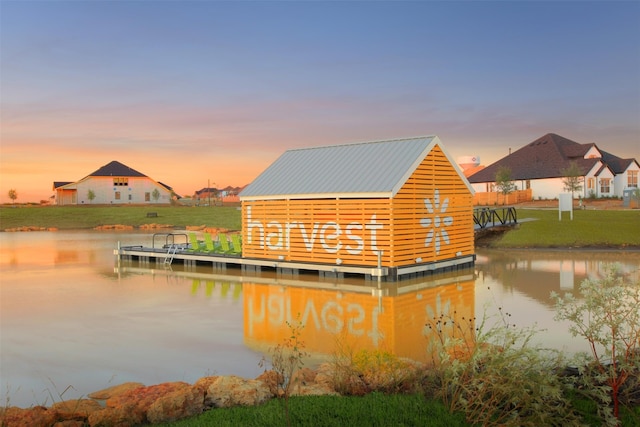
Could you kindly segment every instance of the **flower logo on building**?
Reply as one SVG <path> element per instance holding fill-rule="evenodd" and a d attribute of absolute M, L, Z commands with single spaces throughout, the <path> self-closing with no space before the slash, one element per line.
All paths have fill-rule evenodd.
<path fill-rule="evenodd" d="M 445 216 L 449 203 L 449 199 L 445 198 L 441 204 L 440 199 L 439 191 L 437 188 L 434 193 L 433 202 L 430 198 L 424 199 L 425 206 L 431 218 L 423 218 L 420 222 L 422 227 L 429 228 L 425 242 L 425 247 L 429 247 L 433 243 L 434 243 L 436 254 L 440 253 L 441 241 L 448 245 L 450 242 L 449 237 L 445 227 L 451 226 L 453 223 L 453 216 Z"/>

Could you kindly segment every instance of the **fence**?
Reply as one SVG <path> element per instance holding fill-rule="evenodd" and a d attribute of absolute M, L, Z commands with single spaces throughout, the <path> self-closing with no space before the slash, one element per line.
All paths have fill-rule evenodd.
<path fill-rule="evenodd" d="M 520 190 L 514 191 L 506 195 L 498 192 L 475 192 L 473 199 L 473 206 L 509 205 L 533 200 L 532 199 L 532 192 L 531 188 L 526 190 Z"/>

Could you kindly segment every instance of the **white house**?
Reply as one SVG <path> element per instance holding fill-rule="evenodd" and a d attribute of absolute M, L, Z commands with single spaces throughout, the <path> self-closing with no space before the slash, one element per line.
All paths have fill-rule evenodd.
<path fill-rule="evenodd" d="M 53 188 L 56 193 L 56 205 L 119 204 L 170 204 L 172 196 L 172 191 L 171 187 L 156 181 L 141 173 L 117 161 L 113 161 L 76 182 L 54 182 Z"/>
<path fill-rule="evenodd" d="M 574 197 L 622 197 L 624 190 L 638 188 L 640 165 L 636 159 L 623 159 L 602 150 L 593 143 L 581 144 L 552 133 L 549 133 L 468 177 L 469 181 L 476 192 L 488 192 L 495 191 L 495 180 L 498 170 L 504 167 L 509 169 L 511 177 L 518 190 L 531 189 L 533 199 L 550 199 L 557 198 L 558 194 L 566 192 L 564 182 L 566 170 L 574 163 L 580 171 L 581 187 L 580 191 L 574 193 Z"/>

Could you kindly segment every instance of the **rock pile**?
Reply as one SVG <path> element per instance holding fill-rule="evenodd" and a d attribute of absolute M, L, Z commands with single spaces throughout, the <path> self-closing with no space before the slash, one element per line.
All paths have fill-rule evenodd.
<path fill-rule="evenodd" d="M 139 228 L 144 230 L 161 229 L 168 229 L 173 228 L 173 225 L 169 224 L 168 224 L 149 223 L 151 224 L 143 224 L 139 226 Z"/>
<path fill-rule="evenodd" d="M 22 227 L 9 228 L 3 230 L 6 232 L 21 232 L 40 231 L 58 231 L 58 229 L 54 227 L 47 227 L 27 226 Z"/>
<path fill-rule="evenodd" d="M 237 406 L 259 405 L 277 396 L 277 388 L 273 385 L 274 372 L 268 371 L 255 379 L 246 379 L 236 376 L 214 376 L 202 378 L 192 385 L 185 382 L 173 382 L 150 386 L 145 386 L 139 383 L 127 383 L 90 394 L 88 399 L 81 399 L 59 402 L 49 407 L 38 406 L 26 409 L 16 407 L 0 408 L 0 426 L 7 427 L 79 427 L 85 426 L 98 427 L 124 427 L 169 422 L 196 415 L 208 410 Z M 330 376 L 322 366 L 317 372 L 307 368 L 300 370 L 293 380 L 292 395 L 320 395 L 337 394 L 331 385 Z"/>
<path fill-rule="evenodd" d="M 133 230 L 134 227 L 130 225 L 114 224 L 110 224 L 106 225 L 102 225 L 94 227 L 94 230 Z"/>

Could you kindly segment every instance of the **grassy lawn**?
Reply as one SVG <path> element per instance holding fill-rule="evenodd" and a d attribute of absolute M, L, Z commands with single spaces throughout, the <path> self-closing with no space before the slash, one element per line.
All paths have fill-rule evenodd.
<path fill-rule="evenodd" d="M 150 223 L 167 224 L 179 228 L 203 225 L 237 230 L 241 228 L 241 219 L 239 207 L 124 206 L 88 206 L 58 207 L 22 206 L 12 207 L 7 205 L 0 207 L 0 230 L 26 226 L 45 227 L 54 227 L 60 229 L 90 229 L 97 226 L 119 224 L 137 226 Z M 557 209 L 518 209 L 517 213 L 520 225 L 492 241 L 491 246 L 498 248 L 599 247 L 631 247 L 640 248 L 640 210 L 574 210 L 574 217 L 571 221 L 567 212 L 563 213 L 563 220 L 559 221 Z M 148 212 L 155 212 L 159 216 L 151 218 L 147 217 Z"/>
<path fill-rule="evenodd" d="M 241 229 L 241 219 L 239 207 L 203 207 L 147 206 L 59 206 L 38 207 L 22 206 L 15 207 L 4 206 L 0 208 L 0 230 L 25 226 L 44 227 L 54 227 L 62 230 L 67 229 L 89 229 L 102 225 L 111 225 L 118 224 L 136 226 L 153 223 L 171 225 L 177 228 L 183 228 L 188 225 L 196 226 L 203 225 L 237 230 Z M 150 218 L 146 216 L 150 212 L 157 213 L 157 217 Z"/>
<path fill-rule="evenodd" d="M 361 397 L 322 396 L 304 397 L 291 397 L 289 402 L 290 408 L 290 420 L 292 426 L 321 426 L 325 427 L 360 426 L 440 426 L 445 427 L 466 426 L 464 414 L 450 414 L 447 409 L 441 402 L 430 400 L 419 394 L 408 395 L 372 393 Z M 227 426 L 231 427 L 240 426 L 281 427 L 287 425 L 283 399 L 272 399 L 265 404 L 255 407 L 239 407 L 210 410 L 199 416 L 171 423 L 160 424 L 167 427 Z"/>
<path fill-rule="evenodd" d="M 290 422 L 292 426 L 326 427 L 359 426 L 409 426 L 442 427 L 469 426 L 463 413 L 450 413 L 448 409 L 441 401 L 430 399 L 420 394 L 384 394 L 375 392 L 361 397 L 347 396 L 325 396 L 291 397 L 289 403 Z M 283 399 L 273 399 L 262 405 L 253 407 L 240 407 L 213 409 L 197 416 L 173 422 L 157 425 L 163 427 L 201 427 L 208 426 L 279 427 L 287 425 Z M 597 416 L 597 405 L 592 401 L 573 396 L 571 399 L 572 405 L 581 418 L 583 425 L 597 427 L 602 426 L 602 419 Z M 621 426 L 637 426 L 640 419 L 640 408 L 626 408 L 622 409 Z"/>
<path fill-rule="evenodd" d="M 523 222 L 515 229 L 504 234 L 492 243 L 492 247 L 513 248 L 583 247 L 640 247 L 640 210 L 578 210 L 573 212 L 573 220 L 571 220 L 568 212 L 564 212 L 560 221 L 557 209 L 544 210 L 540 209 L 517 209 L 518 220 Z M 531 218 L 533 221 L 523 221 Z"/>

